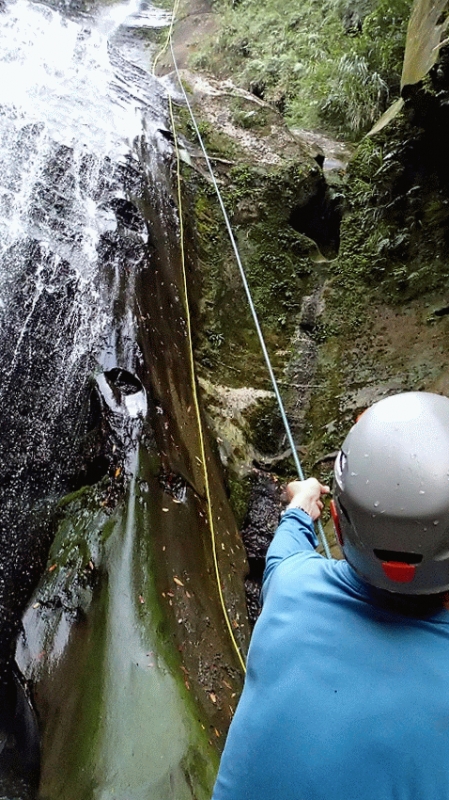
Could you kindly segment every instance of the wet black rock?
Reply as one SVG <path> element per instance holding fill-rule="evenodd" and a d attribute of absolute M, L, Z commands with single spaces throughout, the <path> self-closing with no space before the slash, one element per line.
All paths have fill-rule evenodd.
<path fill-rule="evenodd" d="M 182 476 L 172 471 L 162 470 L 158 477 L 158 480 L 164 491 L 172 497 L 177 502 L 182 502 L 186 498 L 187 486 L 186 482 Z"/>
<path fill-rule="evenodd" d="M 247 516 L 241 533 L 248 559 L 249 571 L 245 584 L 247 607 L 250 621 L 253 625 L 259 613 L 259 597 L 265 563 L 266 552 L 271 541 L 278 524 L 281 507 L 281 489 L 279 481 L 272 475 L 254 469 L 253 478 L 253 483 Z"/>
<path fill-rule="evenodd" d="M 135 394 L 144 390 L 141 381 L 133 374 L 126 370 L 119 367 L 117 367 L 103 373 L 111 387 L 116 387 L 122 394 L 127 395 Z"/>
<path fill-rule="evenodd" d="M 134 204 L 124 198 L 114 198 L 110 204 L 114 211 L 118 221 L 126 228 L 132 231 L 140 232 L 146 228 L 145 222 L 140 212 Z"/>
<path fill-rule="evenodd" d="M 260 613 L 261 606 L 260 605 L 260 593 L 261 587 L 259 582 L 248 577 L 245 581 L 245 590 L 247 607 L 248 617 L 251 625 L 254 625 Z"/>
<path fill-rule="evenodd" d="M 278 481 L 272 476 L 262 472 L 254 471 L 253 486 L 247 515 L 242 532 L 242 537 L 246 550 L 248 558 L 265 558 L 266 551 L 272 539 L 278 523 L 281 506 L 280 497 L 280 486 Z"/>

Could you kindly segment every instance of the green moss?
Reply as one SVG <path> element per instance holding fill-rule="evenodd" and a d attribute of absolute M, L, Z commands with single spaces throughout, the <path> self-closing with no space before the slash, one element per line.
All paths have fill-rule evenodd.
<path fill-rule="evenodd" d="M 94 490 L 78 492 L 65 499 L 65 515 L 49 555 L 59 567 L 48 574 L 39 588 L 38 599 L 44 609 L 40 629 L 46 624 L 45 653 L 57 652 L 60 611 L 84 612 L 73 629 L 62 658 L 57 664 L 41 662 L 41 690 L 50 696 L 45 706 L 43 797 L 92 798 L 100 785 L 116 792 L 141 791 L 144 780 L 151 796 L 166 796 L 174 790 L 177 797 L 207 800 L 210 796 L 218 762 L 217 750 L 209 744 L 206 726 L 199 718 L 200 713 L 192 692 L 185 686 L 185 668 L 174 642 L 173 623 L 161 606 L 161 592 L 157 585 L 158 569 L 155 536 L 149 536 L 148 531 L 157 532 L 158 522 L 152 492 L 147 489 L 152 480 L 155 494 L 158 481 L 152 476 L 149 454 L 142 450 L 142 480 L 136 480 L 136 496 L 129 485 L 127 498 L 117 506 L 112 519 L 96 506 Z M 80 593 L 89 578 L 96 584 L 85 607 L 80 600 Z M 104 548 L 107 527 L 113 535 Z M 128 560 L 130 535 L 132 539 L 132 558 Z M 149 763 L 147 774 L 142 775 L 142 764 Z M 152 752 L 148 755 L 146 741 L 152 741 Z M 61 698 L 65 706 L 63 715 L 60 711 Z"/>
<path fill-rule="evenodd" d="M 276 398 L 272 397 L 264 400 L 260 400 L 255 411 L 248 415 L 248 421 L 250 426 L 252 443 L 258 452 L 267 456 L 275 454 L 279 451 L 281 442 L 285 433 Z"/>
<path fill-rule="evenodd" d="M 227 477 L 227 481 L 230 493 L 230 501 L 236 520 L 237 525 L 240 529 L 243 525 L 248 509 L 252 486 L 250 475 L 241 475 L 231 470 Z"/>
<path fill-rule="evenodd" d="M 209 800 L 211 786 L 213 785 L 215 776 L 218 769 L 218 757 L 214 754 L 207 759 L 198 747 L 190 746 L 182 762 L 183 771 L 187 782 L 192 792 L 192 796 L 197 800 Z"/>
<path fill-rule="evenodd" d="M 275 167 L 262 167 L 243 161 L 229 170 L 221 188 L 251 293 L 274 364 L 281 366 L 284 351 L 295 327 L 303 295 L 313 280 L 310 252 L 314 247 L 311 241 L 291 227 L 289 220 L 290 213 L 297 204 L 304 204 L 316 191 L 321 179 L 319 170 L 301 163 L 287 162 Z M 214 370 L 214 381 L 233 386 L 250 385 L 260 388 L 268 387 L 266 369 L 241 277 L 222 214 L 213 189 L 192 170 L 184 169 L 186 178 L 188 218 L 192 228 L 191 235 L 200 258 L 202 279 L 200 313 L 200 324 L 196 326 L 198 361 L 206 371 Z"/>
<path fill-rule="evenodd" d="M 219 130 L 208 121 L 202 118 L 198 112 L 195 112 L 197 127 L 206 149 L 209 155 L 230 159 L 236 156 L 238 148 L 234 141 L 228 136 Z M 175 113 L 177 134 L 184 137 L 198 145 L 198 139 L 196 130 L 193 124 L 189 110 L 183 106 L 178 106 Z"/>

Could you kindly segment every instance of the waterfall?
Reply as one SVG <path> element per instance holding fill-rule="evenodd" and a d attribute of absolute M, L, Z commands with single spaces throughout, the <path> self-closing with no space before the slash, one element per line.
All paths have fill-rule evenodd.
<path fill-rule="evenodd" d="M 166 82 L 150 75 L 159 30 L 168 24 L 168 14 L 143 0 L 91 6 L 84 0 L 51 5 L 15 0 L 0 10 L 0 394 L 2 405 L 0 444 L 0 799 L 5 800 L 148 800 L 208 800 L 217 762 L 217 748 L 232 712 L 242 682 L 218 599 L 204 496 L 203 466 L 198 450 L 198 421 L 193 411 L 179 251 L 179 226 L 171 182 L 174 157 L 166 117 Z M 215 453 L 207 446 L 224 584 L 244 643 L 243 557 Z M 14 670 L 14 656 L 28 686 Z"/>
<path fill-rule="evenodd" d="M 89 430 L 88 396 L 96 389 L 112 416 L 121 421 L 122 431 L 115 431 L 128 450 L 123 468 L 131 477 L 124 526 L 118 518 L 109 553 L 109 593 L 107 674 L 103 695 L 106 722 L 95 771 L 98 776 L 95 797 L 109 797 L 115 782 L 133 797 L 146 797 L 148 783 L 142 770 L 148 746 L 141 738 L 137 779 L 133 739 L 124 744 L 119 708 L 127 709 L 131 728 L 134 706 L 152 695 L 161 715 L 173 692 L 147 684 L 148 676 L 165 683 L 172 680 L 156 662 L 150 674 L 130 595 L 135 527 L 138 434 L 146 409 L 143 392 L 123 393 L 124 403 L 114 401 L 114 370 L 126 368 L 132 377 L 140 354 L 136 341 L 135 276 L 149 258 L 147 225 L 134 203 L 141 193 L 142 171 L 139 154 L 144 145 L 150 169 L 168 154 L 168 144 L 159 129 L 164 129 L 164 90 L 148 73 L 155 44 L 137 37 L 167 24 L 167 12 L 135 1 L 85 10 L 61 9 L 20 0 L 6 5 L 1 15 L 0 42 L 0 396 L 2 404 L 2 432 L 0 443 L 0 659 L 5 694 L 9 696 L 11 649 L 24 607 L 44 567 L 55 527 L 54 518 L 57 499 L 75 487 L 82 462 L 81 442 Z M 54 658 L 62 657 L 71 635 L 70 618 L 62 614 L 51 650 Z M 29 655 L 39 637 L 40 621 L 35 609 L 30 608 L 24 620 Z M 28 791 L 8 774 L 1 787 L 8 797 Z M 164 780 L 159 755 L 155 755 L 149 781 Z M 140 671 L 139 691 L 130 698 L 129 672 Z M 122 752 L 121 782 L 114 773 L 114 763 Z M 183 725 L 179 723 L 177 748 L 183 756 Z M 61 775 L 63 785 L 70 777 Z"/>
<path fill-rule="evenodd" d="M 144 68 L 128 59 L 130 31 L 166 24 L 167 14 L 150 6 L 141 11 L 135 2 L 97 8 L 93 13 L 62 13 L 56 9 L 19 0 L 6 6 L 1 15 L 0 44 L 0 359 L 2 418 L 2 435 L 0 441 L 0 502 L 2 508 L 0 546 L 0 604 L 20 609 L 42 567 L 48 544 L 49 513 L 54 498 L 67 490 L 80 467 L 76 446 L 87 429 L 83 405 L 89 381 L 100 361 L 121 359 L 120 366 L 134 370 L 136 355 L 133 290 L 136 272 L 146 255 L 147 233 L 145 224 L 128 199 L 141 173 L 134 143 L 144 137 L 149 147 L 162 156 L 168 145 L 157 129 L 163 126 L 163 92 Z M 119 313 L 128 322 L 117 340 L 115 321 Z M 36 525 L 36 507 L 41 513 L 41 523 Z"/>

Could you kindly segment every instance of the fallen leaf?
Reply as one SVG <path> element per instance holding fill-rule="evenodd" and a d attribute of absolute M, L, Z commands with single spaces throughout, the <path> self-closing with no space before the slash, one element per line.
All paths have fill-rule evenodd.
<path fill-rule="evenodd" d="M 190 599 L 191 598 L 191 594 L 186 590 L 185 595 L 186 593 L 186 597 Z"/>
<path fill-rule="evenodd" d="M 185 680 L 184 683 L 188 691 L 189 690 L 190 692 L 190 686 L 187 680 Z"/>
<path fill-rule="evenodd" d="M 117 478 L 120 476 L 122 469 L 121 471 L 121 467 L 117 467 L 114 474 L 114 477 Z"/>
<path fill-rule="evenodd" d="M 48 572 L 52 572 L 57 568 L 57 564 L 55 564 L 51 565 L 48 569 Z"/>
<path fill-rule="evenodd" d="M 175 583 L 179 586 L 183 587 L 184 585 L 182 581 L 178 578 L 175 576 L 173 579 Z"/>
<path fill-rule="evenodd" d="M 40 607 L 40 603 L 38 602 L 37 602 L 32 606 L 34 610 L 35 609 L 36 609 Z"/>
<path fill-rule="evenodd" d="M 145 600 L 143 596 L 141 595 L 139 595 L 139 601 L 141 604 L 145 603 Z"/>
<path fill-rule="evenodd" d="M 210 698 L 213 703 L 216 704 L 217 700 L 217 698 L 214 692 L 210 692 L 209 695 Z"/>
<path fill-rule="evenodd" d="M 168 512 L 169 510 L 168 508 L 164 507 L 162 509 L 163 512 Z"/>
<path fill-rule="evenodd" d="M 232 686 L 225 680 L 223 680 L 223 685 L 230 690 L 232 690 Z"/>
<path fill-rule="evenodd" d="M 220 737 L 221 734 L 220 733 L 215 727 L 214 730 L 216 737 Z"/>

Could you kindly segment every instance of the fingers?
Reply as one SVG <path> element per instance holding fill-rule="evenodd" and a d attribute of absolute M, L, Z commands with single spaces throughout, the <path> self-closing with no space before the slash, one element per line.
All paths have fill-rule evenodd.
<path fill-rule="evenodd" d="M 291 481 L 287 486 L 285 490 L 285 496 L 289 504 L 288 508 L 301 508 L 309 514 L 314 521 L 319 518 L 324 507 L 322 497 L 330 492 L 329 486 L 322 484 L 315 478 L 309 478 L 303 481 Z"/>
<path fill-rule="evenodd" d="M 291 499 L 298 493 L 307 492 L 311 497 L 316 496 L 318 499 L 321 495 L 330 493 L 330 487 L 322 484 L 315 478 L 309 478 L 303 481 L 293 481 L 288 484 L 286 488 L 286 493 L 288 498 Z"/>

